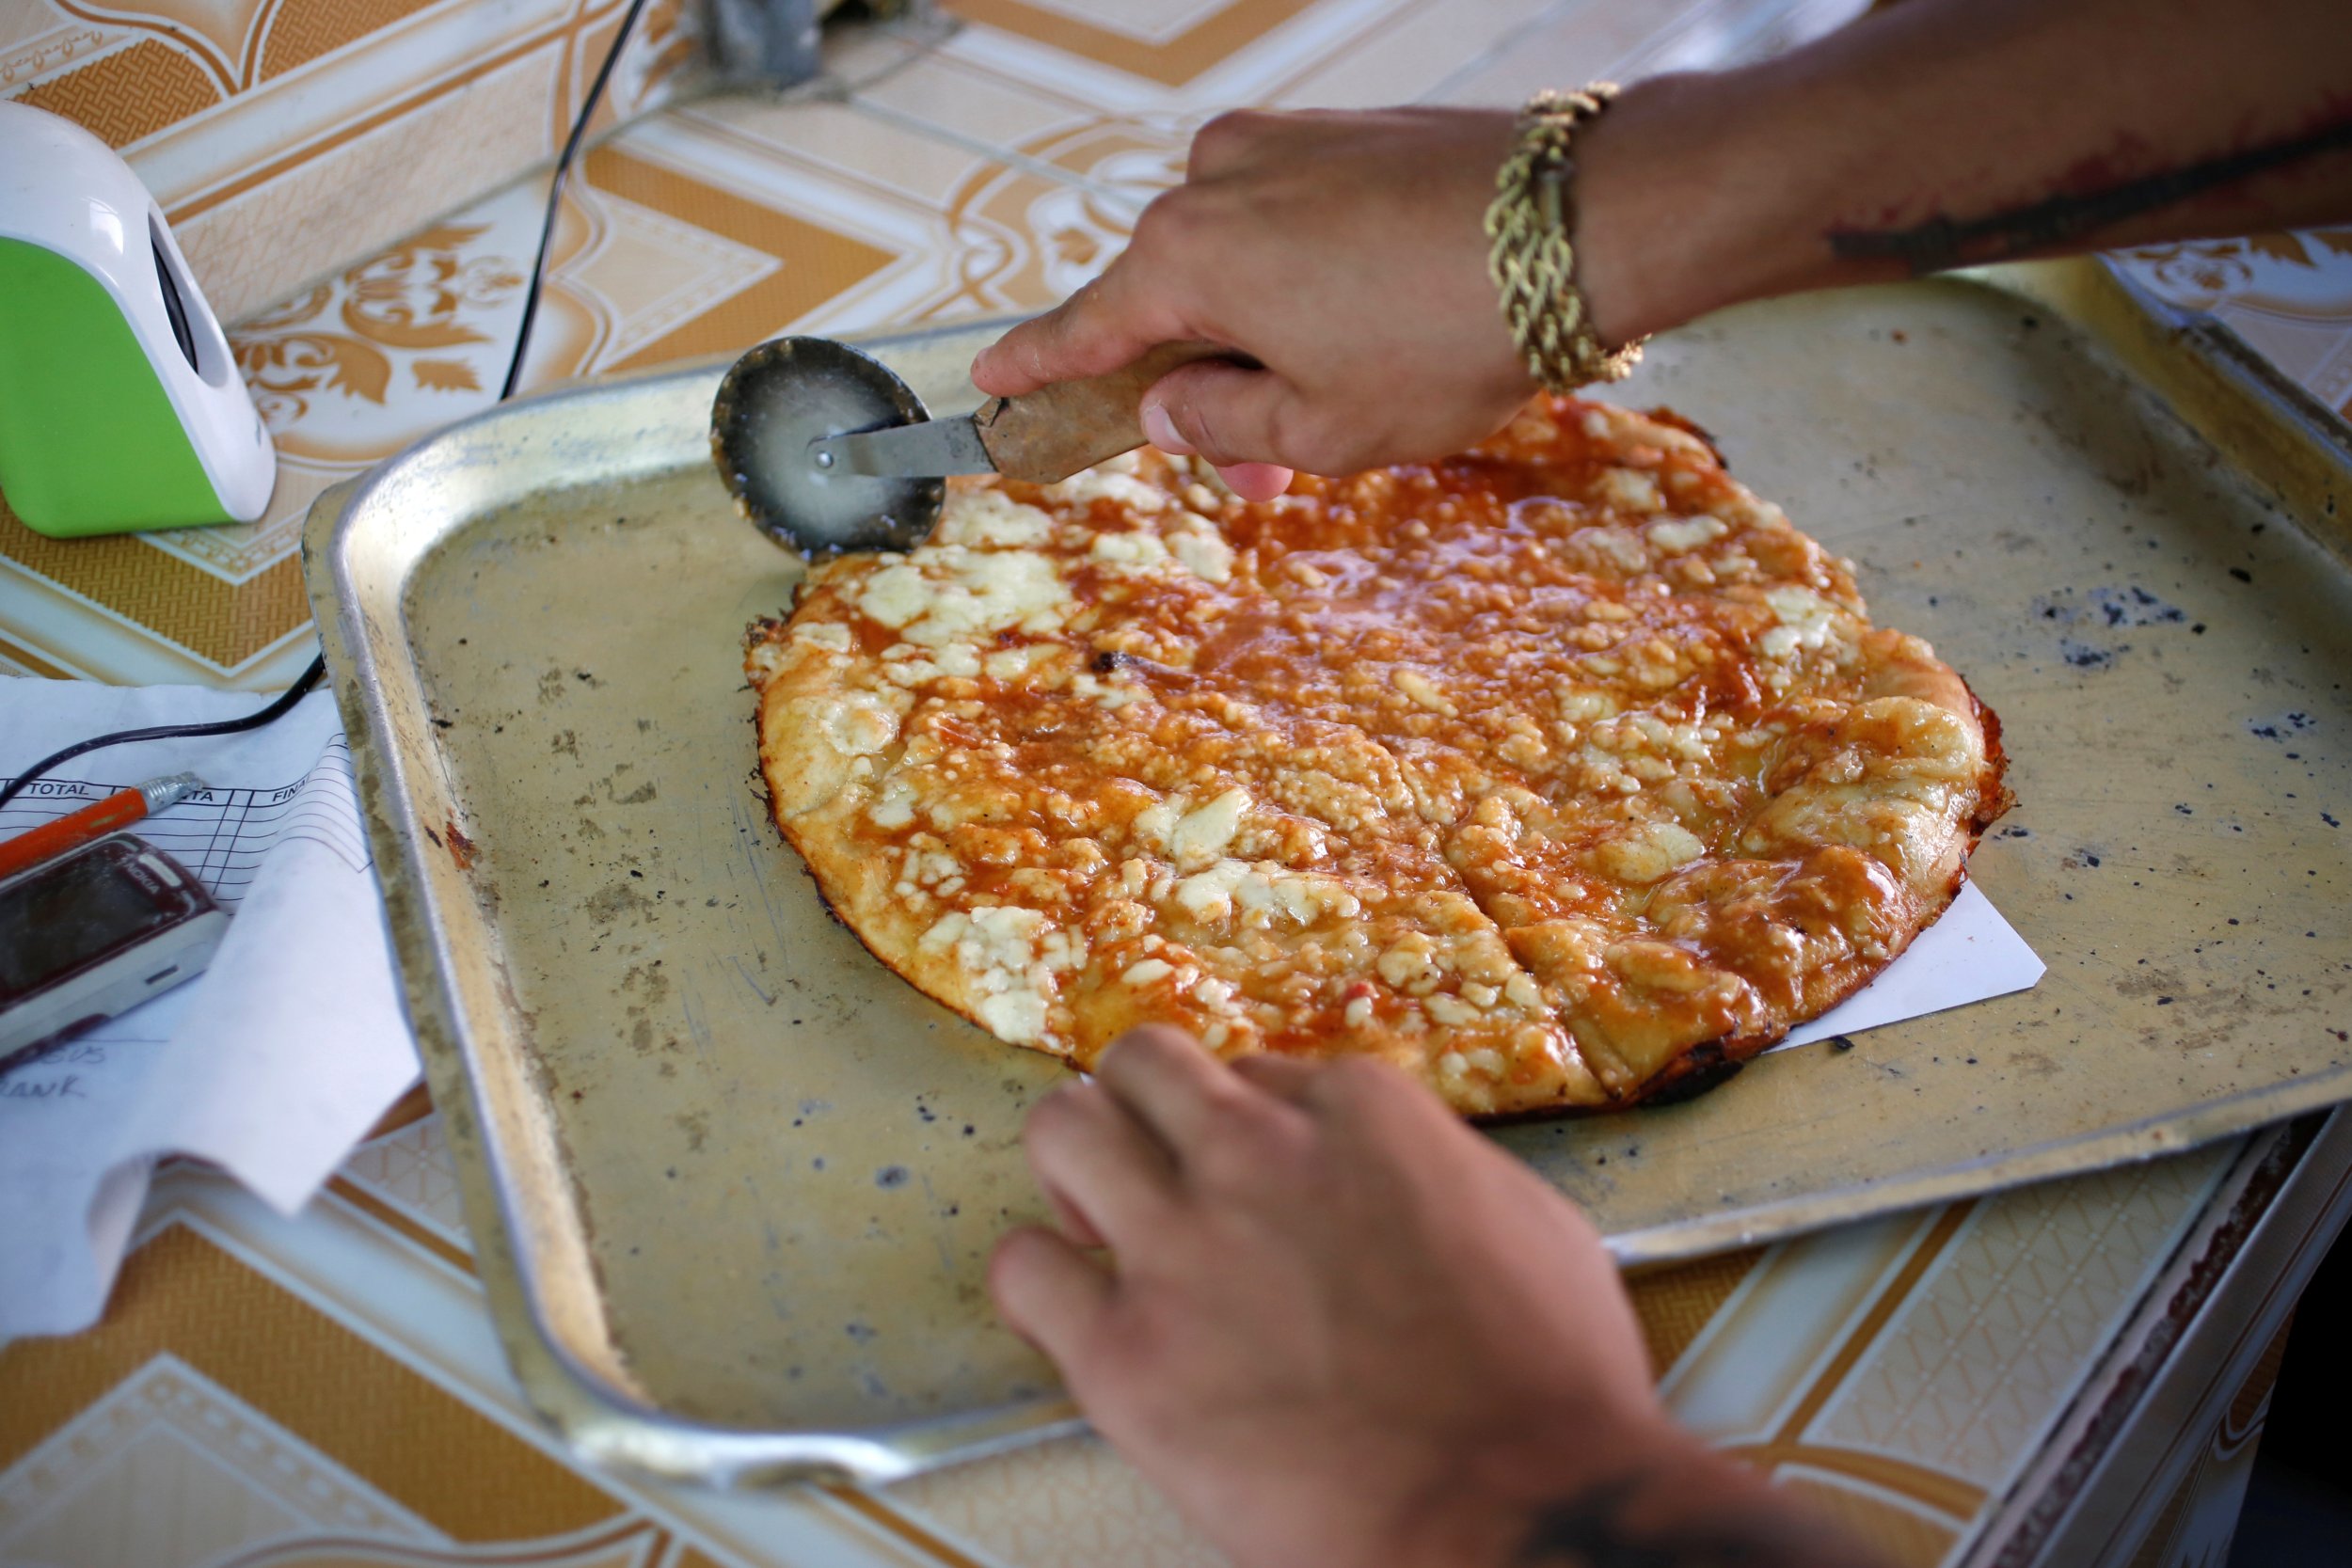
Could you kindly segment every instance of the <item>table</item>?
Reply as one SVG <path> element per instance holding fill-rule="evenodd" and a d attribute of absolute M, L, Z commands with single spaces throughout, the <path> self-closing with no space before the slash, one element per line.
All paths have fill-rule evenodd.
<path fill-rule="evenodd" d="M 158 1178 L 106 1321 L 80 1337 L 0 1346 L 0 1563 L 132 1568 L 347 1562 L 603 1565 L 1187 1564 L 1218 1560 L 1123 1464 L 1093 1439 L 1071 1439 L 891 1486 L 738 1497 L 637 1481 L 573 1465 L 519 1401 L 484 1309 L 439 1123 L 420 1094 L 404 1102 L 299 1219 L 284 1220 L 211 1172 L 175 1164 Z M 1753 58 L 1850 20 L 1857 0 L 953 0 L 949 15 L 860 26 L 829 40 L 827 82 L 786 95 L 696 96 L 691 11 L 658 3 L 615 80 L 626 128 L 587 154 L 564 208 L 527 386 L 725 351 L 785 329 L 841 332 L 1041 307 L 1100 269 L 1209 113 L 1234 103 L 1514 103 L 1537 85 Z M 289 679 L 311 652 L 294 546 L 315 494 L 486 402 L 502 372 L 545 186 L 527 167 L 548 150 L 621 8 L 616 0 L 346 8 L 313 0 L 260 0 L 97 25 L 56 0 L 29 0 L 0 21 L 0 89 L 97 123 L 159 191 L 279 444 L 282 477 L 269 516 L 248 527 L 67 545 L 34 536 L 0 505 L 0 671 L 266 688 Z M 1666 1398 L 1681 1418 L 1910 1564 L 2191 1564 L 2222 1557 L 2296 1291 L 2352 1207 L 2352 1128 L 2339 1115 L 2150 1164 L 1881 1220 L 1645 1275 L 1631 1282 Z M 2116 261 L 2175 301 L 2211 309 L 2333 407 L 2352 406 L 2352 231 L 2147 249 Z"/>

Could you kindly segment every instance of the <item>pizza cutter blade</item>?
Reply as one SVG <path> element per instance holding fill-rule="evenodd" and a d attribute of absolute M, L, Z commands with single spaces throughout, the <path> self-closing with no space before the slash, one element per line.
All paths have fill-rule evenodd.
<path fill-rule="evenodd" d="M 711 450 L 723 479 L 747 518 L 779 543 L 806 553 L 909 548 L 929 535 L 939 516 L 946 487 L 938 475 L 884 477 L 816 463 L 811 445 L 829 437 L 928 420 L 926 405 L 900 377 L 878 360 L 845 344 L 814 337 L 787 337 L 760 344 L 744 355 L 721 381 L 711 415 Z"/>
<path fill-rule="evenodd" d="M 931 420 L 918 396 L 890 369 L 846 344 L 796 336 L 764 343 L 743 356 L 723 380 L 712 411 L 711 448 L 723 477 L 750 520 L 782 543 L 809 552 L 907 548 L 926 538 L 939 517 L 946 475 L 993 472 L 1030 483 L 1051 483 L 1145 443 L 1137 413 L 1143 393 L 1168 371 L 1195 360 L 1230 356 L 1207 342 L 1170 342 L 1105 375 L 1047 386 L 1014 399 L 993 399 L 972 415 Z"/>

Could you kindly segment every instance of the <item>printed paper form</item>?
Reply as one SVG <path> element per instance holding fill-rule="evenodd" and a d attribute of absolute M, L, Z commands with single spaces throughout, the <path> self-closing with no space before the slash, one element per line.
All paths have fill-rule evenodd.
<path fill-rule="evenodd" d="M 13 832 L 158 775 L 193 770 L 215 787 L 130 830 L 173 855 L 235 912 L 210 968 L 195 979 L 0 1079 L 0 1340 L 18 1333 L 72 1331 L 98 1319 L 157 1156 L 177 1151 L 213 1161 L 283 1212 L 297 1209 L 417 1074 L 413 1049 L 400 1008 L 346 749 L 329 695 L 318 692 L 258 733 L 124 746 L 75 759 L 65 781 L 38 782 L 0 814 L 0 833 Z M 192 688 L 117 689 L 88 683 L 0 679 L 0 779 L 62 745 L 110 729 L 220 720 L 251 712 L 262 699 Z"/>
<path fill-rule="evenodd" d="M 231 909 L 243 898 L 264 857 L 285 837 L 304 837 L 327 847 L 356 873 L 368 871 L 373 860 L 357 815 L 356 791 L 347 744 L 338 732 L 308 772 L 274 788 L 215 788 L 198 791 L 164 814 L 147 818 L 130 832 L 167 852 L 199 879 L 220 903 Z M 45 779 L 29 785 L 24 795 L 0 809 L 0 840 L 106 798 L 121 786 L 90 779 Z"/>

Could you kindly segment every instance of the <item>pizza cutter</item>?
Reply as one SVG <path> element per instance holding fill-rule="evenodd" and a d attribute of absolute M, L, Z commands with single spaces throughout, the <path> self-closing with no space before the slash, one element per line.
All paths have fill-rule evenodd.
<path fill-rule="evenodd" d="M 740 358 L 721 382 L 711 415 L 711 448 L 723 479 L 748 518 L 778 542 L 805 552 L 909 548 L 930 534 L 946 497 L 943 475 L 991 473 L 1034 483 L 1052 483 L 1145 443 L 1137 411 L 1144 392 L 1170 369 L 1228 352 L 1206 342 L 1167 342 L 1106 376 L 1054 384 L 1016 398 L 990 400 L 973 414 L 934 420 L 903 379 L 872 356 L 835 341 L 789 336 L 757 345 Z"/>

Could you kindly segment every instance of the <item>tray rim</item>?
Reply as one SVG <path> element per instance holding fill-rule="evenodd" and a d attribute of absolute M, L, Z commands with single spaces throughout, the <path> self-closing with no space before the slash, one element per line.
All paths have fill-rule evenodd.
<path fill-rule="evenodd" d="M 733 356 L 706 356 L 628 375 L 573 380 L 454 421 L 313 499 L 301 539 L 305 581 L 351 754 L 362 818 L 374 856 L 403 1004 L 455 1162 L 475 1263 L 503 1348 L 528 1400 L 579 1454 L 595 1463 L 665 1478 L 738 1487 L 799 1482 L 874 1484 L 1084 1429 L 1073 1402 L 1057 1396 L 850 1433 L 745 1430 L 678 1416 L 633 1394 L 620 1367 L 594 1368 L 569 1349 L 552 1323 L 518 1235 L 529 1226 L 513 1183 L 500 1179 L 508 1160 L 481 1128 L 495 1117 L 464 1042 L 448 952 L 428 907 L 435 872 L 412 826 L 421 818 L 394 808 L 391 796 L 404 772 L 387 735 L 386 674 L 369 648 L 342 543 L 358 506 L 413 463 L 521 407 L 542 410 L 563 401 L 716 377 Z M 903 344 L 968 332 L 982 322 L 912 332 L 860 335 L 867 344 Z"/>
<path fill-rule="evenodd" d="M 740 1486 L 807 1481 L 878 1483 L 1078 1431 L 1086 1425 L 1067 1398 L 1043 1399 L 847 1433 L 738 1429 L 679 1417 L 636 1395 L 620 1365 L 593 1366 L 573 1353 L 552 1322 L 519 1238 L 532 1225 L 505 1173 L 509 1160 L 484 1124 L 497 1120 L 463 1040 L 462 1013 L 431 907 L 435 869 L 419 839 L 418 795 L 406 790 L 386 705 L 384 672 L 369 642 L 344 546 L 361 503 L 472 430 L 570 400 L 715 378 L 732 355 L 673 362 L 642 372 L 569 381 L 452 423 L 314 499 L 302 533 L 305 579 L 352 754 L 407 1013 L 455 1161 L 477 1268 L 504 1349 L 528 1399 L 579 1454 L 595 1462 L 675 1479 Z M 2352 517 L 2352 430 L 2213 318 L 2171 308 L 2093 257 L 1997 265 L 1947 276 L 2051 309 L 2118 356 L 2122 369 L 2216 451 L 2247 484 L 2278 499 L 2293 523 L 2352 565 L 2352 529 L 2315 526 L 2315 516 Z M 1608 1242 L 1621 1268 L 1647 1268 L 1892 1212 L 2173 1153 L 2250 1131 L 2239 1106 L 2262 1099 L 2267 1121 L 2282 1119 L 2352 1099 L 2352 1069 L 2274 1085 L 2039 1148 L 1987 1156 L 1880 1183 L 1861 1209 L 1851 1193 L 1799 1195 L 1615 1234 Z M 1002 315 L 907 331 L 844 335 L 870 346 L 905 346 L 1010 325 Z"/>

